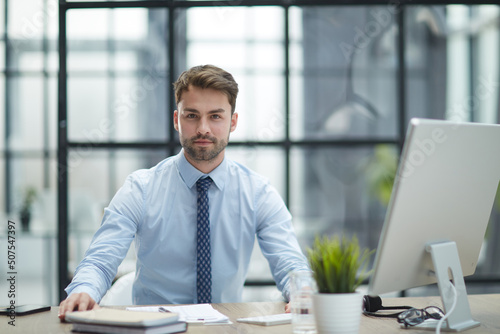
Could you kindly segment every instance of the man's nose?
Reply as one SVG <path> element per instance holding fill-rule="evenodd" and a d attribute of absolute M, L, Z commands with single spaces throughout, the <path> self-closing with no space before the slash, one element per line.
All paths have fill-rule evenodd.
<path fill-rule="evenodd" d="M 204 135 L 210 132 L 210 130 L 208 122 L 209 121 L 204 118 L 201 118 L 199 123 L 198 126 L 198 130 L 196 131 L 202 135 Z"/>

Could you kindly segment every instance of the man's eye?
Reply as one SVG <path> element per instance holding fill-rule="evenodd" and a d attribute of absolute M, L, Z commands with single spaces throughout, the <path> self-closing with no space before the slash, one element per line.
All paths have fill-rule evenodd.
<path fill-rule="evenodd" d="M 222 117 L 219 115 L 215 114 L 211 116 L 213 117 L 212 118 L 216 119 L 220 119 Z"/>
<path fill-rule="evenodd" d="M 187 114 L 186 117 L 189 118 L 196 118 L 196 115 L 194 114 Z"/>

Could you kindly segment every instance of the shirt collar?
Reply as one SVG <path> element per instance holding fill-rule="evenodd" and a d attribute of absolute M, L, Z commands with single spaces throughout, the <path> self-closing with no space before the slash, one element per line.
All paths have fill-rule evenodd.
<path fill-rule="evenodd" d="M 225 157 L 219 166 L 217 166 L 214 170 L 207 174 L 200 171 L 190 164 L 188 160 L 186 159 L 184 149 L 182 149 L 177 156 L 177 168 L 184 182 L 188 188 L 192 188 L 196 183 L 199 178 L 205 176 L 210 176 L 216 186 L 221 190 L 224 188 L 225 181 L 228 171 L 228 165 Z"/>

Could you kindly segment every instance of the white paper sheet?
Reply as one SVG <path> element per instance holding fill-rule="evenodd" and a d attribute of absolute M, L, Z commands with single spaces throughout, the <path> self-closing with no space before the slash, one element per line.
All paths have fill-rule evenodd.
<path fill-rule="evenodd" d="M 195 304 L 191 305 L 169 306 L 156 306 L 134 307 L 128 307 L 127 310 L 135 311 L 158 312 L 164 311 L 178 313 L 180 321 L 185 321 L 190 324 L 203 324 L 208 325 L 231 324 L 231 323 L 228 317 L 216 310 L 209 304 Z"/>

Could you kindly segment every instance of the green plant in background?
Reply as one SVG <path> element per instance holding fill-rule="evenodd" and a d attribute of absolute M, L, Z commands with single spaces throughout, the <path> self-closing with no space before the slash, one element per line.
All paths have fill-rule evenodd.
<path fill-rule="evenodd" d="M 32 206 L 37 197 L 37 193 L 36 188 L 30 186 L 25 189 L 23 194 L 20 212 L 21 225 L 23 231 L 28 231 L 30 226 Z"/>
<path fill-rule="evenodd" d="M 33 187 L 27 187 L 24 192 L 22 201 L 21 212 L 31 212 L 31 209 L 34 202 L 37 196 L 37 192 L 35 188 Z"/>
<path fill-rule="evenodd" d="M 330 238 L 326 236 L 321 237 L 317 236 L 312 247 L 307 250 L 308 258 L 315 280 L 317 284 L 319 293 L 353 293 L 369 275 L 367 268 L 372 251 L 365 249 L 363 252 L 360 247 L 358 239 L 355 235 L 350 239 L 345 236 L 341 238 L 338 235 Z"/>
<path fill-rule="evenodd" d="M 369 184 L 370 192 L 374 197 L 378 199 L 381 204 L 387 206 L 390 200 L 393 186 L 398 165 L 398 158 L 395 150 L 388 145 L 381 144 L 375 147 L 373 156 L 367 164 L 366 167 L 366 171 L 367 179 Z"/>

